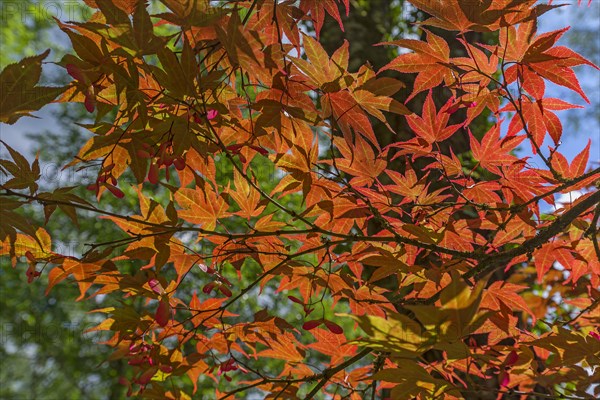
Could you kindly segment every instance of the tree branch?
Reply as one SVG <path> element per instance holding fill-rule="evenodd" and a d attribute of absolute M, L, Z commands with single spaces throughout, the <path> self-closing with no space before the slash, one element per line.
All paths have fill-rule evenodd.
<path fill-rule="evenodd" d="M 353 357 L 333 368 L 326 369 L 326 370 L 316 376 L 315 375 L 315 379 L 321 379 L 318 383 L 307 395 L 304 400 L 308 400 L 313 398 L 319 391 L 329 380 L 332 377 L 338 372 L 355 363 L 366 356 L 371 353 L 372 349 L 367 348 L 364 349 Z"/>
<path fill-rule="evenodd" d="M 473 278 L 479 278 L 496 268 L 498 265 L 524 254 L 531 252 L 544 244 L 553 237 L 560 233 L 578 217 L 587 210 L 600 202 L 600 191 L 596 191 L 572 207 L 560 216 L 552 223 L 547 227 L 543 229 L 534 237 L 526 241 L 518 247 L 500 253 L 489 255 L 479 260 L 478 266 L 470 270 L 462 276 L 466 279 Z"/>
<path fill-rule="evenodd" d="M 291 379 L 284 379 L 263 377 L 263 379 L 248 385 L 240 387 L 225 394 L 225 396 L 219 398 L 219 400 L 227 399 L 237 393 L 268 383 L 285 383 L 288 385 L 292 383 L 296 383 L 307 382 L 320 379 L 317 385 L 309 392 L 305 398 L 305 400 L 312 399 L 325 384 L 332 377 L 338 372 L 355 363 L 370 354 L 372 350 L 369 348 L 365 348 L 353 357 L 337 365 L 337 366 L 328 368 L 320 373 L 303 378 Z"/>

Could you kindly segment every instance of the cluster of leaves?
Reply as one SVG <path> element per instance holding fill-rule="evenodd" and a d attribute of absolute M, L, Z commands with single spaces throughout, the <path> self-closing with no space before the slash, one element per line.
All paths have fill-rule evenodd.
<path fill-rule="evenodd" d="M 52 101 L 82 103 L 96 119 L 85 126 L 93 135 L 68 166 L 97 169 L 97 181 L 89 187 L 97 201 L 77 196 L 69 186 L 46 193 L 38 187 L 39 167 L 6 145 L 12 159 L 2 159 L 0 254 L 27 260 L 29 282 L 47 275 L 48 291 L 72 275 L 83 298 L 108 295 L 140 300 L 95 310 L 107 316 L 94 330 L 111 332 L 112 360 L 127 360 L 134 374 L 122 380 L 130 395 L 177 399 L 190 398 L 180 376 L 210 389 L 216 398 L 232 398 L 256 389 L 270 398 L 312 398 L 326 392 L 330 397 L 358 399 L 388 395 L 394 398 L 463 398 L 482 391 L 567 397 L 586 396 L 600 362 L 599 323 L 600 250 L 597 235 L 600 169 L 587 170 L 590 144 L 570 162 L 559 152 L 563 127 L 554 112 L 579 106 L 545 96 L 546 81 L 569 88 L 587 100 L 571 67 L 592 63 L 556 42 L 567 29 L 537 34 L 537 17 L 555 7 L 530 0 L 447 1 L 411 0 L 412 4 L 432 16 L 424 24 L 425 40 L 404 39 L 385 44 L 410 49 L 376 72 L 368 64 L 350 72 L 348 42 L 330 56 L 315 38 L 300 32 L 301 23 L 312 22 L 318 37 L 326 13 L 343 25 L 339 8 L 333 0 L 161 1 L 168 10 L 151 16 L 144 0 L 85 0 L 98 11 L 86 22 L 56 22 L 71 40 L 73 51 L 58 62 L 74 80 L 68 87 L 36 87 L 45 53 L 9 66 L 0 75 L 3 90 L 0 115 L 9 124 Z M 46 220 L 63 211 L 77 226 L 80 210 L 110 220 L 124 232 L 124 238 L 96 244 L 80 256 L 53 251 L 51 233 L 25 219 L 18 208 L 42 203 Z M 388 115 L 401 115 L 412 130 L 412 137 L 382 146 L 371 124 L 377 120 L 393 132 Z M 405 84 L 382 72 L 418 73 L 406 102 L 425 91 L 423 110 L 415 115 L 394 97 Z M 137 198 L 140 207 L 123 214 L 102 205 L 103 196 L 125 197 L 127 192 Z M 488 109 L 494 116 L 494 126 L 479 139 L 468 128 L 475 118 Z M 433 29 L 453 30 L 468 56 L 452 57 L 447 42 Z M 511 152 L 526 141 L 545 163 L 541 169 Z M 468 32 L 497 32 L 497 45 L 481 44 L 466 40 Z M 570 204 L 554 204 L 557 194 L 593 188 Z M 265 309 L 245 310 L 248 296 L 266 296 L 271 300 Z M 261 368 L 262 359 L 284 360 L 277 370 Z M 433 93 L 440 86 L 452 94 L 437 105 Z M 451 142 L 459 135 L 470 145 L 458 154 Z M 543 202 L 555 207 L 553 215 L 539 212 Z M 564 313 L 552 312 L 561 302 L 570 306 Z M 348 13 L 349 0 L 338 1 Z M 503 136 L 502 122 L 511 119 Z M 141 265 L 132 273 L 132 259 Z"/>

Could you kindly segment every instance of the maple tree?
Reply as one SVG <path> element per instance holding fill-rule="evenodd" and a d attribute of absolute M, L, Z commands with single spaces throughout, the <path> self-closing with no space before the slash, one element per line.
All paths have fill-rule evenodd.
<path fill-rule="evenodd" d="M 78 286 L 81 299 L 106 294 L 120 301 L 95 311 L 107 316 L 93 331 L 110 332 L 111 360 L 127 360 L 132 372 L 121 380 L 131 395 L 153 398 L 189 399 L 198 390 L 207 390 L 216 398 L 242 398 L 256 389 L 269 398 L 422 398 L 473 398 L 478 392 L 568 398 L 587 397 L 600 361 L 600 250 L 598 238 L 600 168 L 588 169 L 590 143 L 570 162 L 560 151 L 562 127 L 557 111 L 580 107 L 545 95 L 546 82 L 564 86 L 588 101 L 572 69 L 579 64 L 599 68 L 575 52 L 555 43 L 567 29 L 538 34 L 536 18 L 558 6 L 529 0 L 410 0 L 413 5 L 432 16 L 423 23 L 424 40 L 404 39 L 380 44 L 408 49 L 377 72 L 369 64 L 350 72 L 348 41 L 330 55 L 317 40 L 327 13 L 344 28 L 337 2 L 349 13 L 349 1 L 285 1 L 263 0 L 220 2 L 163 0 L 165 11 L 151 15 L 144 0 L 85 0 L 98 11 L 86 22 L 56 22 L 71 40 L 73 51 L 56 63 L 74 80 L 66 87 L 38 86 L 46 52 L 7 66 L 1 73 L 0 121 L 11 124 L 53 101 L 81 103 L 94 119 L 83 126 L 93 135 L 67 167 L 94 169 L 97 179 L 87 187 L 96 200 L 75 195 L 71 186 L 45 192 L 39 188 L 40 167 L 5 144 L 11 159 L 1 159 L 0 254 L 27 261 L 26 281 L 47 277 L 47 293 L 71 276 Z M 123 231 L 123 238 L 92 245 L 83 255 L 61 254 L 53 246 L 52 233 L 23 217 L 20 207 L 42 205 L 46 222 L 62 211 L 76 227 L 82 212 L 111 221 Z M 383 145 L 372 128 L 375 120 L 395 132 L 387 117 L 394 114 L 405 119 L 413 135 Z M 470 124 L 483 112 L 492 112 L 494 125 L 483 135 L 472 134 Z M 116 212 L 102 202 L 106 196 L 138 200 L 129 213 Z M 467 56 L 452 56 L 448 42 L 433 31 L 452 30 Z M 512 152 L 518 145 L 529 145 L 545 164 L 537 167 Z M 467 40 L 469 32 L 495 32 L 498 41 L 492 45 Z M 416 74 L 410 95 L 400 100 L 396 95 L 404 86 L 401 74 Z M 586 189 L 586 193 L 568 204 L 556 204 L 556 195 Z M 268 298 L 267 307 L 247 310 L 247 297 Z M 418 96 L 426 96 L 421 110 L 413 114 L 406 105 Z M 301 32 L 307 21 L 313 23 L 317 38 Z M 458 135 L 468 144 L 465 150 L 450 144 Z M 263 359 L 284 360 L 266 368 Z M 554 206 L 554 213 L 542 213 L 544 204 Z M 185 378 L 194 384 L 190 393 L 182 383 Z"/>

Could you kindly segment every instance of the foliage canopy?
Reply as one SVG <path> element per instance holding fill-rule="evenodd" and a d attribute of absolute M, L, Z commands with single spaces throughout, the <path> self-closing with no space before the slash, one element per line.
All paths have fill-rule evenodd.
<path fill-rule="evenodd" d="M 562 125 L 556 111 L 581 107 L 545 95 L 547 81 L 569 88 L 588 102 L 572 68 L 581 64 L 599 68 L 569 48 L 555 44 L 567 29 L 538 34 L 536 18 L 558 6 L 530 0 L 410 0 L 415 7 L 430 15 L 421 28 L 425 39 L 403 39 L 381 44 L 407 50 L 376 72 L 369 64 L 349 71 L 349 42 L 329 55 L 318 41 L 326 14 L 335 19 L 343 30 L 342 15 L 350 11 L 349 1 L 303 0 L 201 1 L 162 0 L 167 11 L 151 15 L 144 0 L 85 0 L 98 11 L 87 22 L 56 22 L 71 40 L 72 52 L 57 62 L 73 80 L 66 87 L 38 86 L 46 52 L 7 66 L 1 73 L 0 121 L 11 124 L 51 102 L 82 103 L 92 119 L 82 124 L 92 135 L 68 167 L 93 169 L 97 178 L 88 188 L 97 198 L 76 195 L 72 186 L 45 192 L 39 187 L 40 167 L 6 145 L 11 158 L 1 160 L 0 254 L 27 261 L 28 283 L 47 276 L 47 294 L 69 277 L 77 283 L 81 299 L 106 295 L 117 301 L 96 311 L 107 316 L 93 331 L 110 331 L 106 344 L 115 348 L 109 360 L 127 360 L 131 372 L 120 379 L 132 395 L 150 398 L 186 399 L 200 391 L 211 398 L 243 398 L 255 390 L 272 398 L 311 398 L 328 395 L 334 398 L 473 398 L 479 392 L 585 397 L 600 363 L 599 302 L 600 270 L 598 236 L 600 169 L 587 170 L 590 143 L 571 162 L 560 152 Z M 63 212 L 77 228 L 82 213 L 108 220 L 123 231 L 122 239 L 90 244 L 85 254 L 62 254 L 44 226 L 33 225 L 21 210 L 40 203 L 47 221 Z M 513 154 L 514 148 L 529 144 L 545 163 L 540 168 Z M 493 115 L 493 127 L 480 135 L 470 130 L 471 123 L 484 112 Z M 136 201 L 126 213 L 106 207 L 105 196 Z M 455 57 L 441 31 L 451 31 L 467 55 Z M 472 32 L 490 32 L 497 38 L 493 45 L 468 40 Z M 388 122 L 391 115 L 401 116 L 411 131 L 407 138 Z M 393 142 L 383 144 L 373 128 L 375 120 L 389 129 Z M 589 189 L 569 204 L 556 204 L 556 195 Z M 404 96 L 402 74 L 417 74 L 412 86 Z M 406 105 L 424 96 L 422 110 L 413 114 Z M 299 29 L 309 21 L 314 26 L 316 38 Z M 555 208 L 551 214 L 542 213 L 544 203 Z M 249 296 L 260 300 L 248 308 Z"/>

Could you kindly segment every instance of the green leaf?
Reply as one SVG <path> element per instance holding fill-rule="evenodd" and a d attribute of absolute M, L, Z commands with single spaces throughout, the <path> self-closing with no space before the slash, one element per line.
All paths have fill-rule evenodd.
<path fill-rule="evenodd" d="M 159 50 L 157 54 L 165 74 L 162 76 L 163 80 L 159 79 L 159 83 L 169 90 L 176 96 L 183 96 L 188 94 L 188 89 L 189 77 L 186 76 L 175 53 L 165 46 Z"/>
<path fill-rule="evenodd" d="M 152 22 L 144 1 L 139 1 L 136 6 L 133 16 L 133 36 L 138 47 L 144 55 L 155 54 L 156 52 L 163 44 L 162 40 L 155 36 Z"/>
<path fill-rule="evenodd" d="M 433 332 L 427 331 L 417 321 L 412 319 L 405 315 L 394 313 L 389 313 L 387 318 L 371 315 L 358 316 L 346 314 L 337 314 L 342 316 L 346 316 L 354 319 L 365 332 L 367 336 L 352 342 L 355 344 L 368 346 L 374 349 L 393 353 L 405 357 L 417 357 L 431 348 L 434 342 L 432 337 Z"/>
<path fill-rule="evenodd" d="M 89 62 L 93 65 L 100 64 L 104 58 L 103 54 L 96 42 L 88 37 L 81 35 L 75 33 L 65 25 L 61 23 L 61 28 L 69 37 L 73 46 L 73 49 L 82 60 Z"/>
<path fill-rule="evenodd" d="M 31 115 L 29 113 L 38 110 L 45 105 L 51 102 L 59 95 L 66 90 L 66 87 L 53 87 L 35 86 L 41 75 L 41 66 L 42 60 L 48 56 L 50 49 L 37 56 L 25 58 L 18 63 L 8 65 L 0 74 L 1 99 L 0 102 L 0 122 L 14 124 L 17 120 L 23 116 Z"/>
<path fill-rule="evenodd" d="M 130 25 L 129 16 L 121 9 L 113 4 L 113 0 L 95 0 L 98 7 L 102 13 L 105 17 L 107 22 L 112 25 Z M 144 4 L 144 1 L 138 1 L 138 3 Z"/>
<path fill-rule="evenodd" d="M 448 382 L 444 380 L 434 378 L 422 367 L 416 363 L 409 360 L 403 360 L 403 362 L 398 364 L 398 368 L 389 369 L 385 369 L 374 374 L 372 378 L 379 381 L 400 383 L 392 389 L 391 395 L 391 399 L 396 400 L 412 398 L 420 394 L 427 398 L 431 398 L 439 396 L 443 393 L 454 390 L 453 386 Z"/>

